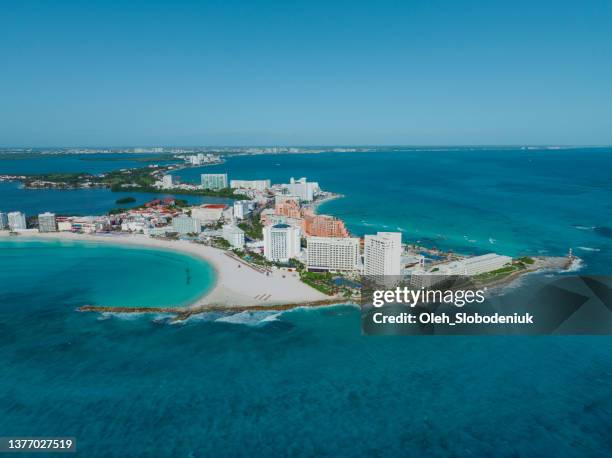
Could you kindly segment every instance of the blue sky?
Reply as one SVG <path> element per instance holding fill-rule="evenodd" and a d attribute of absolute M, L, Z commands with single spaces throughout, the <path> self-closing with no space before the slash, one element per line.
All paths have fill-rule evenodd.
<path fill-rule="evenodd" d="M 39 1 L 3 0 L 0 18 L 0 146 L 115 145 L 374 144 L 442 145 L 457 144 L 612 144 L 612 1 L 389 1 L 198 1 Z"/>

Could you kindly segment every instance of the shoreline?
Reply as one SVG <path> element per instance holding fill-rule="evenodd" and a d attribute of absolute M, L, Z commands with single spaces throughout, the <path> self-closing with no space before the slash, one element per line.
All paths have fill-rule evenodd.
<path fill-rule="evenodd" d="M 315 215 L 318 215 L 318 210 L 320 206 L 333 200 L 334 200 L 346 197 L 342 194 L 338 194 L 329 192 L 328 195 L 320 199 L 318 199 L 314 201 L 308 206 L 312 211 Z"/>
<path fill-rule="evenodd" d="M 222 250 L 212 247 L 185 241 L 173 241 L 157 239 L 140 234 L 102 235 L 78 234 L 67 232 L 41 233 L 24 233 L 18 236 L 10 236 L 8 232 L 0 230 L 0 240 L 51 240 L 104 243 L 173 251 L 197 257 L 210 265 L 216 273 L 213 285 L 196 300 L 181 308 L 186 310 L 204 307 L 216 307 L 229 309 L 237 304 L 246 307 L 275 306 L 298 303 L 308 303 L 337 299 L 323 294 L 300 281 L 298 273 L 293 272 L 273 271 L 268 275 L 251 268 L 246 264 L 228 255 Z"/>

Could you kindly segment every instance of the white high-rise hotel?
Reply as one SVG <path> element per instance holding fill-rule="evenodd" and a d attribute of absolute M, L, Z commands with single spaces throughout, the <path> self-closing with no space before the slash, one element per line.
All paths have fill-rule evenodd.
<path fill-rule="evenodd" d="M 228 174 L 201 174 L 201 184 L 204 189 L 210 189 L 214 190 L 228 188 Z"/>
<path fill-rule="evenodd" d="M 184 235 L 192 233 L 201 233 L 201 228 L 200 224 L 197 220 L 186 215 L 182 214 L 172 219 L 172 230 L 180 234 Z"/>
<path fill-rule="evenodd" d="M 234 248 L 238 248 L 242 249 L 245 244 L 245 235 L 244 231 L 237 227 L 233 225 L 224 225 L 222 229 L 222 237 Z"/>
<path fill-rule="evenodd" d="M 6 214 L 7 213 L 0 212 L 0 230 L 2 230 L 8 228 L 8 218 Z"/>
<path fill-rule="evenodd" d="M 235 219 L 243 219 L 247 217 L 251 212 L 252 202 L 248 201 L 242 201 L 238 200 L 233 203 L 234 215 Z"/>
<path fill-rule="evenodd" d="M 8 215 L 8 226 L 11 231 L 20 230 L 26 229 L 26 218 L 24 213 L 18 212 L 9 212 Z"/>
<path fill-rule="evenodd" d="M 169 189 L 173 187 L 174 185 L 173 180 L 173 176 L 169 174 L 167 174 L 162 177 L 162 188 L 165 189 Z"/>
<path fill-rule="evenodd" d="M 401 240 L 402 234 L 398 232 L 378 232 L 377 235 L 365 235 L 364 240 L 364 275 L 377 276 L 397 276 L 401 275 L 401 257 L 402 249 Z"/>
<path fill-rule="evenodd" d="M 312 237 L 307 237 L 307 268 L 315 270 L 354 271 L 359 269 L 360 265 L 360 261 L 359 238 Z"/>
<path fill-rule="evenodd" d="M 301 232 L 299 228 L 284 224 L 277 224 L 275 225 L 267 226 L 263 228 L 264 247 L 264 255 L 268 260 L 278 262 L 286 262 L 290 259 L 298 256 L 301 250 L 300 243 Z"/>
<path fill-rule="evenodd" d="M 311 202 L 314 198 L 315 194 L 319 192 L 320 188 L 318 182 L 307 182 L 307 179 L 303 177 L 296 181 L 292 176 L 289 183 L 281 186 L 286 189 L 289 195 L 296 196 L 302 201 L 307 202 Z"/>
<path fill-rule="evenodd" d="M 39 214 L 38 218 L 39 228 L 39 232 L 57 232 L 57 227 L 56 218 L 54 213 L 47 212 Z"/>
<path fill-rule="evenodd" d="M 264 192 L 267 189 L 271 188 L 271 182 L 268 178 L 264 180 L 230 180 L 230 188 L 243 189 L 250 189 Z"/>

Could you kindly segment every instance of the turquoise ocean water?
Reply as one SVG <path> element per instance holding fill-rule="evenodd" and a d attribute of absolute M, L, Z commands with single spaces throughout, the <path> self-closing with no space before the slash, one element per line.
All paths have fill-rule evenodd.
<path fill-rule="evenodd" d="M 18 248 L 13 240 L 0 246 L 0 435 L 75 435 L 82 456 L 424 456 L 609 456 L 612 452 L 609 427 L 612 421 L 612 343 L 609 337 L 370 337 L 360 335 L 358 310 L 348 307 L 292 311 L 281 314 L 204 315 L 179 325 L 169 323 L 163 315 L 131 317 L 78 313 L 73 310 L 84 302 L 140 301 L 146 293 L 159 302 L 190 300 L 186 277 L 184 256 L 113 247 L 72 246 L 59 257 L 57 245 L 25 243 Z M 584 258 L 583 272 L 608 274 L 611 263 L 612 191 L 608 176 L 612 160 L 611 150 L 536 151 L 472 151 L 298 155 L 238 157 L 211 169 L 229 171 L 233 178 L 270 178 L 277 182 L 302 175 L 319 180 L 324 188 L 345 194 L 345 198 L 325 204 L 321 210 L 344 217 L 354 233 L 402 227 L 406 238 L 466 251 L 539 252 L 562 254 L 571 246 Z M 123 288 L 120 297 L 102 283 L 105 278 Z M 118 272 L 104 266 L 106 258 L 123 267 Z M 212 280 L 202 267 L 203 285 Z"/>
<path fill-rule="evenodd" d="M 609 274 L 612 263 L 612 148 L 553 150 L 463 149 L 397 151 L 370 153 L 337 153 L 243 156 L 231 158 L 223 165 L 177 171 L 184 180 L 198 181 L 200 173 L 228 172 L 230 179 L 269 178 L 275 183 L 286 182 L 291 177 L 306 177 L 319 183 L 323 189 L 339 193 L 346 197 L 321 205 L 320 212 L 330 213 L 345 220 L 351 232 L 361 235 L 382 230 L 402 231 L 406 240 L 467 253 L 497 252 L 510 255 L 529 254 L 565 255 L 570 247 L 584 260 L 584 272 Z"/>

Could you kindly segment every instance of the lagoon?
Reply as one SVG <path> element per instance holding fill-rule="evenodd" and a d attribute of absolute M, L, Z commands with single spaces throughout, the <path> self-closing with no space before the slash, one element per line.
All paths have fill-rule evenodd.
<path fill-rule="evenodd" d="M 189 304 L 209 290 L 214 285 L 215 275 L 214 268 L 201 259 L 173 251 L 116 245 L 111 242 L 99 243 L 57 240 L 30 240 L 22 236 L 14 239 L 0 239 L 0 290 L 3 300 L 19 304 L 18 298 L 29 292 L 36 292 L 42 300 L 51 297 L 68 297 L 72 303 L 115 306 L 180 306 Z"/>

